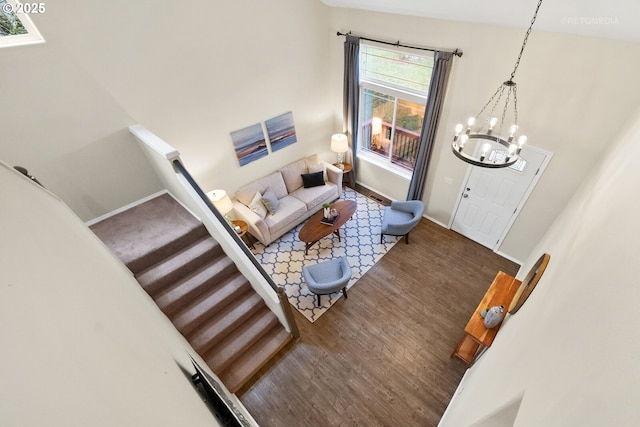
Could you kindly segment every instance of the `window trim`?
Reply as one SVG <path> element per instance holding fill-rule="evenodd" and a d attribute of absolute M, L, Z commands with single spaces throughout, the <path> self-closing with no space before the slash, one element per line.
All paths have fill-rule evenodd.
<path fill-rule="evenodd" d="M 394 164 L 387 159 L 382 160 L 382 156 L 374 154 L 368 151 L 362 150 L 360 146 L 358 149 L 358 159 L 359 159 L 376 166 L 382 168 L 387 171 L 410 181 L 412 177 L 413 172 L 401 167 Z"/>
<path fill-rule="evenodd" d="M 380 92 L 379 90 L 380 88 L 384 88 L 387 92 L 381 92 L 387 95 L 394 96 L 397 98 L 402 98 L 415 103 L 422 104 L 426 105 L 427 97 L 426 93 L 424 96 L 398 89 L 391 86 L 382 84 L 368 80 L 360 80 L 360 86 L 361 90 L 363 87 L 367 89 Z"/>
<path fill-rule="evenodd" d="M 27 31 L 27 34 L 12 35 L 6 36 L 0 36 L 0 48 L 45 43 L 45 41 L 28 14 L 23 13 L 15 14 Z M 13 7 L 13 10 L 17 10 L 16 0 L 4 0 Z"/>
<path fill-rule="evenodd" d="M 394 83 L 360 75 L 359 78 L 359 90 L 361 98 L 364 90 L 378 92 L 395 98 L 394 117 L 394 127 L 395 125 L 395 116 L 399 101 L 404 100 L 426 106 L 428 99 L 428 87 L 426 91 L 401 86 Z M 414 171 L 394 164 L 390 157 L 386 158 L 364 148 L 367 144 L 362 139 L 363 133 L 359 131 L 358 138 L 357 158 L 379 167 L 404 179 L 411 180 Z M 363 43 L 361 41 L 361 45 L 366 45 L 371 47 L 393 51 L 395 51 L 375 44 Z M 358 126 L 362 128 L 363 118 L 363 111 L 360 110 L 358 121 Z M 429 57 L 433 59 L 433 54 L 420 54 L 421 57 Z M 406 52 L 409 53 L 416 55 L 414 52 Z M 399 50 L 404 52 L 404 48 Z"/>

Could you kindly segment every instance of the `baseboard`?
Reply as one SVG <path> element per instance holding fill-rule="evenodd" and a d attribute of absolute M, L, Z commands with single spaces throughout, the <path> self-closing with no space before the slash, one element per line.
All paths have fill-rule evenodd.
<path fill-rule="evenodd" d="M 500 251 L 497 251 L 496 249 L 495 253 L 517 264 L 521 266 L 523 265 L 523 262 L 512 257 Z"/>
<path fill-rule="evenodd" d="M 390 201 L 394 200 L 393 198 L 383 193 L 379 192 L 379 191 L 361 183 L 361 182 L 356 181 L 356 185 L 357 184 L 376 194 L 385 198 L 389 200 Z"/>
<path fill-rule="evenodd" d="M 85 225 L 89 227 L 108 218 L 123 212 L 131 208 L 146 202 L 163 194 L 169 192 L 165 189 L 158 192 L 131 203 L 122 207 L 93 219 L 86 222 L 85 221 Z"/>
<path fill-rule="evenodd" d="M 435 223 L 441 226 L 446 229 L 449 229 L 449 226 L 432 217 L 428 215 L 424 215 L 424 217 L 430 221 Z"/>
<path fill-rule="evenodd" d="M 441 427 L 442 423 L 447 421 L 446 419 L 448 415 L 451 406 L 454 404 L 457 397 L 459 395 L 463 392 L 464 387 L 464 383 L 468 372 L 469 372 L 469 369 L 467 369 L 464 374 L 453 395 L 442 416 L 437 426 L 437 427 Z"/>

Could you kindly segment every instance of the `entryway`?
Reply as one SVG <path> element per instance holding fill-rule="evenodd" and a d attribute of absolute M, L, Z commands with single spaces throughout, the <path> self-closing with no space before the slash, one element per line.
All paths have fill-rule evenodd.
<path fill-rule="evenodd" d="M 471 166 L 451 224 L 451 229 L 491 249 L 496 249 L 502 241 L 519 212 L 551 158 L 551 153 L 529 146 L 524 146 L 521 155 L 522 159 L 510 167 L 493 169 Z"/>

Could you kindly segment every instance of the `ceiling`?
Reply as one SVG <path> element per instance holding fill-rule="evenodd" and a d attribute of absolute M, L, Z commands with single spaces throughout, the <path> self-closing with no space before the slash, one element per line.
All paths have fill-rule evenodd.
<path fill-rule="evenodd" d="M 548 0 L 541 5 L 534 29 L 594 37 L 640 42 L 640 26 L 638 22 L 640 15 L 640 0 Z M 366 0 L 320 0 L 329 6 L 350 8 L 459 21 L 481 23 L 522 28 L 528 28 L 537 4 L 536 0 Z"/>

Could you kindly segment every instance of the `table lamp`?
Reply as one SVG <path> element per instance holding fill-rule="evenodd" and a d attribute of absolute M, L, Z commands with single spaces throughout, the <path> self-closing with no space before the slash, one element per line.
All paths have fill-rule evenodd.
<path fill-rule="evenodd" d="M 231 221 L 228 217 L 227 214 L 233 209 L 233 205 L 231 200 L 227 194 L 224 190 L 219 189 L 217 190 L 213 190 L 207 193 L 209 199 L 220 213 L 221 213 L 230 225 L 232 225 Z"/>
<path fill-rule="evenodd" d="M 348 140 L 346 135 L 342 134 L 333 134 L 331 140 L 331 151 L 337 153 L 337 167 L 344 170 L 343 155 L 344 152 L 348 151 Z"/>

